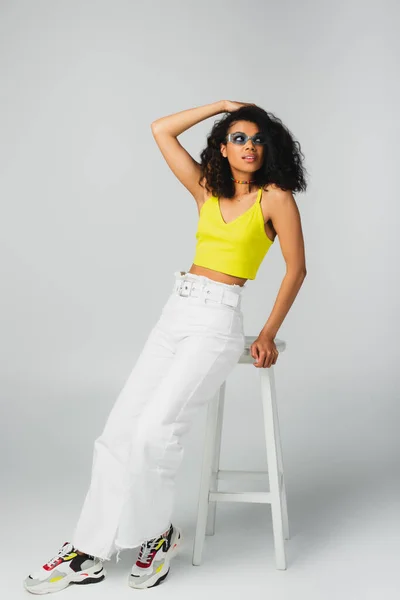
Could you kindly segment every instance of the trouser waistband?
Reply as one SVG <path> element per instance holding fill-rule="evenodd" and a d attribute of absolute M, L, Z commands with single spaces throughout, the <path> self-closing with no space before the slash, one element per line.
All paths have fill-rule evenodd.
<path fill-rule="evenodd" d="M 199 276 L 189 273 L 177 271 L 175 274 L 175 279 L 173 291 L 180 296 L 202 297 L 206 300 L 210 300 L 234 307 L 241 308 L 241 294 L 244 286 L 226 284 L 221 282 L 215 282 L 204 276 Z"/>

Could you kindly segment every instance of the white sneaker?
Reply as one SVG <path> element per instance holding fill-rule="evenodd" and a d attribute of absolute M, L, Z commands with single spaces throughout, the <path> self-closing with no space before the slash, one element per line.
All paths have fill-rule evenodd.
<path fill-rule="evenodd" d="M 136 563 L 133 566 L 129 578 L 129 585 L 134 588 L 142 589 L 156 586 L 166 579 L 170 569 L 170 561 L 177 553 L 182 543 L 182 534 L 181 530 L 171 524 L 168 530 L 158 537 L 147 541 L 142 544 Z"/>
<path fill-rule="evenodd" d="M 104 569 L 102 560 L 91 555 L 84 554 L 84 555 L 77 554 L 72 544 L 66 541 L 56 555 L 49 561 L 42 566 L 40 570 L 28 576 L 24 581 L 24 585 L 25 589 L 34 594 L 42 594 L 60 591 L 66 587 L 71 583 L 81 585 L 100 582 L 105 578 L 106 571 Z"/>

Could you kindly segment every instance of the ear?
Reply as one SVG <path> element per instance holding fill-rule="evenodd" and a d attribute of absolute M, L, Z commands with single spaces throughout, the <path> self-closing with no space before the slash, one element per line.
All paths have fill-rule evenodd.
<path fill-rule="evenodd" d="M 227 153 L 226 144 L 222 143 L 221 142 L 220 147 L 221 153 L 223 157 L 227 158 Z"/>

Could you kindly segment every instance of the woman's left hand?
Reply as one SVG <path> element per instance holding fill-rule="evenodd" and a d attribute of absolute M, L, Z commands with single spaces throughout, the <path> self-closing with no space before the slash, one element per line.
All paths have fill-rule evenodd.
<path fill-rule="evenodd" d="M 250 349 L 250 353 L 252 357 L 256 359 L 256 362 L 252 364 L 258 368 L 263 367 L 263 368 L 267 367 L 268 369 L 271 365 L 275 365 L 278 358 L 279 353 L 277 349 L 275 344 L 274 339 L 266 335 L 260 334 L 256 340 L 251 344 Z"/>

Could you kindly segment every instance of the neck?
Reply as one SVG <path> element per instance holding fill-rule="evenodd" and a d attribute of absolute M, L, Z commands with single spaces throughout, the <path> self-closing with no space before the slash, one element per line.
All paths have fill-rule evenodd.
<path fill-rule="evenodd" d="M 238 181 L 233 181 L 235 191 L 234 193 L 234 197 L 237 198 L 241 196 L 247 195 L 259 188 L 254 181 L 254 173 L 243 172 L 235 170 L 230 177 Z"/>
<path fill-rule="evenodd" d="M 241 196 L 248 195 L 257 190 L 258 190 L 258 186 L 254 183 L 238 183 L 234 182 L 234 189 L 235 187 L 234 197 L 237 198 Z M 240 181 L 245 181 L 244 179 Z M 246 181 L 248 180 L 247 178 Z"/>

